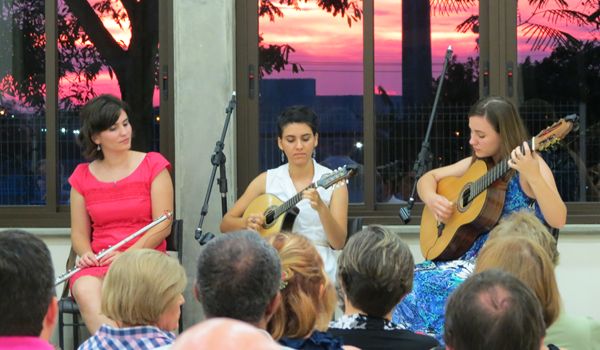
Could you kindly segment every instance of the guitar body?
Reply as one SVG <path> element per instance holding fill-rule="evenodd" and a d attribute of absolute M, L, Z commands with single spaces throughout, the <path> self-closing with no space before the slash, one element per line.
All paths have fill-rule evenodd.
<path fill-rule="evenodd" d="M 501 178 L 497 180 L 470 201 L 465 201 L 473 183 L 487 172 L 489 167 L 484 160 L 475 161 L 462 177 L 450 177 L 442 179 L 438 184 L 436 192 L 454 203 L 454 211 L 449 220 L 441 230 L 432 212 L 425 205 L 423 212 L 420 228 L 420 245 L 423 256 L 429 260 L 451 260 L 462 256 L 482 233 L 491 229 L 498 221 L 501 215 L 504 204 L 507 182 Z"/>
<path fill-rule="evenodd" d="M 285 203 L 275 196 L 270 194 L 262 194 L 251 202 L 243 214 L 243 218 L 245 219 L 251 214 L 258 213 L 262 213 L 266 219 L 262 229 L 258 231 L 263 237 L 283 231 L 291 231 L 293 226 L 294 221 L 299 211 L 297 207 L 294 207 L 270 222 L 269 223 L 268 212 L 273 210 Z"/>

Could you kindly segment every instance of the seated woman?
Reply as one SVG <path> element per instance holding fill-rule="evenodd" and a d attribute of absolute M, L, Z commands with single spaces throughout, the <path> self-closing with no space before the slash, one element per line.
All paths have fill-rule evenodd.
<path fill-rule="evenodd" d="M 516 107 L 506 98 L 490 96 L 480 100 L 468 112 L 468 123 L 470 131 L 469 143 L 472 149 L 472 155 L 455 163 L 429 171 L 420 178 L 417 184 L 419 196 L 438 223 L 454 223 L 461 220 L 457 198 L 447 198 L 438 192 L 438 186 L 443 180 L 472 175 L 469 171 L 476 160 L 485 161 L 490 167 L 506 163 L 510 169 L 506 175 L 495 183 L 503 188 L 493 194 L 492 203 L 502 204 L 501 217 L 523 209 L 535 211 L 536 215 L 551 227 L 560 228 L 566 223 L 566 206 L 559 195 L 552 172 L 541 156 L 530 148 L 525 141 L 530 139 Z M 453 260 L 427 260 L 416 265 L 413 289 L 394 310 L 393 317 L 394 322 L 414 331 L 433 335 L 442 343 L 445 304 L 448 297 L 473 271 L 475 260 L 489 233 L 487 229 L 476 229 L 478 236 L 466 251 L 455 251 L 462 256 Z"/>
<path fill-rule="evenodd" d="M 558 317 L 560 309 L 560 297 L 554 273 L 554 266 L 549 256 L 539 244 L 527 237 L 511 236 L 492 238 L 483 247 L 476 261 L 475 273 L 492 269 L 499 269 L 511 273 L 531 289 L 537 297 L 541 305 L 547 330 Z M 555 345 L 549 344 L 547 349 L 559 349 Z"/>
<path fill-rule="evenodd" d="M 169 172 L 170 164 L 163 156 L 156 152 L 142 153 L 131 150 L 132 128 L 128 118 L 128 107 L 122 100 L 110 95 L 100 95 L 87 103 L 81 110 L 81 125 L 79 139 L 84 157 L 92 162 L 79 164 L 69 179 L 71 186 L 70 204 L 72 247 L 79 257 L 77 265 L 83 269 L 70 279 L 71 292 L 78 304 L 88 330 L 92 334 L 104 323 L 110 325 L 112 321 L 100 313 L 100 298 L 103 279 L 110 264 L 123 250 L 140 248 L 150 248 L 165 251 L 166 247 L 165 238 L 170 234 L 170 225 L 162 223 L 147 232 L 100 259 L 94 257 L 101 251 L 119 242 L 173 208 L 173 186 Z"/>
<path fill-rule="evenodd" d="M 562 348 L 571 349 L 600 349 L 600 322 L 590 318 L 573 316 L 568 314 L 561 304 L 558 318 L 547 330 L 545 340 L 546 344 L 554 344 Z M 559 256 L 556 239 L 550 234 L 545 226 L 533 215 L 527 212 L 516 212 L 502 220 L 499 225 L 490 232 L 490 240 L 499 237 L 517 236 L 530 238 L 539 244 L 549 256 L 554 266 L 558 264 Z"/>
<path fill-rule="evenodd" d="M 101 312 L 115 322 L 116 327 L 104 323 L 96 333 L 80 346 L 79 350 L 151 349 L 170 344 L 176 339 L 172 331 L 178 328 L 181 306 L 184 302 L 183 292 L 186 284 L 186 275 L 184 270 L 177 260 L 161 252 L 150 249 L 137 249 L 124 252 L 118 256 L 112 264 L 105 278 L 102 290 L 101 307 Z"/>
<path fill-rule="evenodd" d="M 400 327 L 391 321 L 391 314 L 394 307 L 412 289 L 414 261 L 408 246 L 399 237 L 380 226 L 370 226 L 351 237 L 338 260 L 338 279 L 344 293 L 345 309 L 344 316 L 330 324 L 328 331 L 335 336 L 340 336 L 346 344 L 356 346 L 364 350 L 379 349 L 402 349 L 427 350 L 439 345 L 433 337 L 416 334 Z"/>
<path fill-rule="evenodd" d="M 336 294 L 333 286 L 325 273 L 322 260 L 313 244 L 304 236 L 288 233 L 278 233 L 267 238 L 270 244 L 277 250 L 281 260 L 282 268 L 282 279 L 280 288 L 282 297 L 281 303 L 267 325 L 267 329 L 274 339 L 278 339 L 281 344 L 296 349 L 342 349 L 341 341 L 325 332 L 328 324 L 332 317 L 336 303 Z"/>
<path fill-rule="evenodd" d="M 280 114 L 277 121 L 278 133 L 278 146 L 281 151 L 283 165 L 262 173 L 251 182 L 245 192 L 223 218 L 220 226 L 221 232 L 229 232 L 246 228 L 258 231 L 264 230 L 265 218 L 262 212 L 251 212 L 246 217 L 244 214 L 256 198 L 264 194 L 270 194 L 285 202 L 302 190 L 302 200 L 295 206 L 300 210 L 293 223 L 293 228 L 282 228 L 282 230 L 290 230 L 308 237 L 318 250 L 330 279 L 335 282 L 337 261 L 335 250 L 342 249 L 346 241 L 347 229 L 348 193 L 346 186 L 330 187 L 326 189 L 322 187 L 306 189 L 311 183 L 315 183 L 323 176 L 331 173 L 331 170 L 319 164 L 314 158 L 319 139 L 318 127 L 319 121 L 317 116 L 310 108 L 303 106 L 294 106 L 288 108 Z"/>

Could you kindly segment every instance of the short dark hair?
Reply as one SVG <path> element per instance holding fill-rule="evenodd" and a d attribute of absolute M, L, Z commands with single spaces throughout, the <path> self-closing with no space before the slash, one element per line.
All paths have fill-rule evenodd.
<path fill-rule="evenodd" d="M 447 345 L 460 350 L 478 349 L 501 350 L 507 349 L 538 350 L 545 333 L 545 326 L 541 306 L 537 298 L 531 290 L 517 278 L 506 272 L 495 269 L 491 269 L 471 276 L 450 295 L 446 308 L 444 338 Z"/>
<path fill-rule="evenodd" d="M 267 307 L 279 291 L 281 276 L 281 264 L 276 250 L 254 231 L 244 230 L 221 235 L 207 243 L 198 257 L 196 286 L 198 290 L 199 298 L 207 317 L 227 317 L 255 324 L 264 316 Z"/>
<path fill-rule="evenodd" d="M 382 317 L 389 313 L 393 308 L 412 288 L 413 280 L 414 260 L 409 248 L 398 236 L 381 226 L 371 225 L 351 237 L 341 253 L 338 262 L 338 276 L 345 294 L 352 305 L 370 316 Z"/>
<path fill-rule="evenodd" d="M 7 230 L 0 233 L 0 336 L 28 336 L 39 337 L 42 330 L 44 319 L 51 301 L 55 294 L 53 266 L 49 250 L 43 241 L 31 234 L 21 230 Z"/>
<path fill-rule="evenodd" d="M 299 105 L 295 105 L 287 108 L 279 115 L 277 120 L 278 134 L 280 138 L 283 136 L 283 129 L 289 124 L 294 123 L 298 123 L 307 124 L 311 128 L 313 135 L 318 133 L 319 123 L 319 119 L 315 112 L 310 108 L 306 106 Z"/>
<path fill-rule="evenodd" d="M 97 145 L 93 142 L 92 137 L 96 134 L 108 129 L 117 122 L 122 110 L 129 116 L 130 112 L 129 106 L 122 100 L 110 94 L 103 94 L 94 98 L 87 102 L 80 112 L 81 127 L 79 132 L 78 141 L 82 149 L 82 154 L 87 160 L 104 159 L 103 151 L 97 149 Z"/>

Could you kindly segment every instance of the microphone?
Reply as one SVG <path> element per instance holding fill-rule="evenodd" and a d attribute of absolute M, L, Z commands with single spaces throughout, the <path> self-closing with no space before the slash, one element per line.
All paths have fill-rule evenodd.
<path fill-rule="evenodd" d="M 451 60 L 453 52 L 452 46 L 450 45 L 449 45 L 446 52 L 445 59 L 448 63 Z"/>
<path fill-rule="evenodd" d="M 229 101 L 228 105 L 226 109 L 226 113 L 231 113 L 235 107 L 236 105 L 236 91 L 234 90 Z"/>

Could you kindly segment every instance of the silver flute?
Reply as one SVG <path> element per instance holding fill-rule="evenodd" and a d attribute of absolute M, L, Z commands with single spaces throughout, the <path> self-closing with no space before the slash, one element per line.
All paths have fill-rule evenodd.
<path fill-rule="evenodd" d="M 155 226 L 164 221 L 172 218 L 172 212 L 167 211 L 161 216 L 154 221 L 128 236 L 113 246 L 103 250 L 95 256 L 96 259 L 100 259 L 106 255 L 116 250 L 128 242 L 143 234 Z M 55 286 L 60 284 L 71 277 L 82 269 L 81 267 L 77 267 L 68 271 L 55 279 Z"/>

